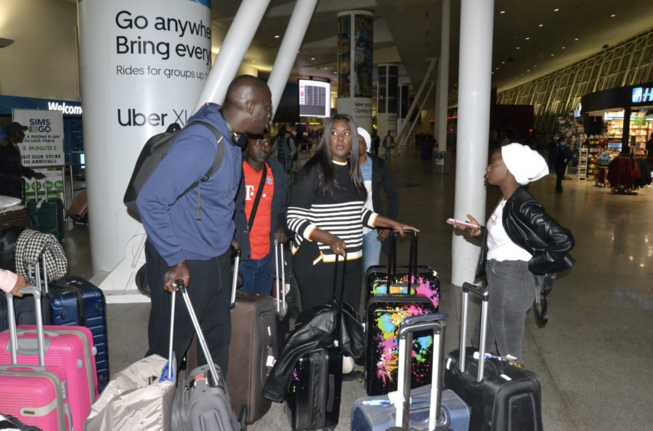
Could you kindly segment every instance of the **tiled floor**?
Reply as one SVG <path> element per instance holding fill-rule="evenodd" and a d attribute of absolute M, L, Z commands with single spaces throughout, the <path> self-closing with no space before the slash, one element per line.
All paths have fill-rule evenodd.
<path fill-rule="evenodd" d="M 549 298 L 549 324 L 543 329 L 536 327 L 532 313 L 528 316 L 524 344 L 526 366 L 538 374 L 542 385 L 544 425 L 546 430 L 651 430 L 653 421 L 653 368 L 650 364 L 653 353 L 653 246 L 649 242 L 649 232 L 653 232 L 653 188 L 644 188 L 636 195 L 617 195 L 590 182 L 564 181 L 562 195 L 554 193 L 554 175 L 531 185 L 531 190 L 558 221 L 572 230 L 577 241 L 573 255 L 577 261 L 575 268 L 560 278 Z M 428 264 L 437 270 L 442 283 L 441 310 L 449 314 L 445 352 L 454 349 L 458 342 L 460 289 L 451 285 L 451 228 L 444 221 L 453 214 L 455 170 L 455 158 L 449 154 L 444 169 L 435 166 L 435 160 L 421 161 L 413 150 L 405 153 L 389 162 L 395 181 L 400 183 L 401 210 L 399 219 L 422 230 L 419 243 L 420 264 Z M 110 304 L 108 310 L 110 366 L 114 373 L 143 356 L 146 349 L 146 326 L 149 304 Z M 70 260 L 70 272 L 91 277 L 87 227 L 71 226 L 64 243 Z M 365 393 L 363 383 L 348 380 L 344 385 L 339 430 L 348 430 L 352 402 Z M 279 404 L 249 429 L 272 430 L 289 429 L 283 406 Z M 488 213 L 499 199 L 498 189 L 489 188 Z"/>

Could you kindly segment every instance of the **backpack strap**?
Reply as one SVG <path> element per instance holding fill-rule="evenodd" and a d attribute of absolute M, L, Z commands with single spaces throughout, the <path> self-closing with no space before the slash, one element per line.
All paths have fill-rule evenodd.
<path fill-rule="evenodd" d="M 216 157 L 215 158 L 212 166 L 200 180 L 195 182 L 182 193 L 178 198 L 178 199 L 190 192 L 193 188 L 198 187 L 198 192 L 196 200 L 196 220 L 201 220 L 201 183 L 208 181 L 211 176 L 218 170 L 224 160 L 225 152 L 225 146 L 220 144 L 223 139 L 223 136 L 217 128 L 210 124 L 202 121 L 197 121 L 188 126 L 200 124 L 209 129 L 214 135 L 216 139 L 217 147 Z"/>

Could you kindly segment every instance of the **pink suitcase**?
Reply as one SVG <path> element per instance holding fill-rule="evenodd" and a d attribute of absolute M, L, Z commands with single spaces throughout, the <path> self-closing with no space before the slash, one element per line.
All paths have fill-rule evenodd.
<path fill-rule="evenodd" d="M 95 371 L 95 357 L 91 354 L 92 344 L 92 335 L 87 328 L 75 327 L 62 328 L 57 326 L 44 326 L 45 350 L 45 365 L 62 368 L 66 374 L 66 384 L 68 392 L 68 399 L 71 407 L 73 428 L 81 430 L 84 422 L 90 412 L 91 405 L 97 397 L 97 375 Z M 17 330 L 18 346 L 17 359 L 20 364 L 39 365 L 38 355 L 34 354 L 37 341 L 37 330 L 35 326 L 19 326 Z M 0 364 L 9 362 L 9 354 L 5 347 L 9 340 L 9 333 L 0 333 Z M 89 334 L 84 334 L 85 329 Z"/>
<path fill-rule="evenodd" d="M 35 287 L 21 289 L 21 294 L 34 294 L 37 313 L 38 333 L 36 350 L 37 366 L 19 364 L 16 350 L 14 346 L 18 346 L 12 295 L 7 293 L 7 299 L 9 323 L 9 330 L 0 334 L 5 339 L 0 350 L 8 354 L 10 363 L 3 359 L 0 363 L 12 365 L 0 365 L 0 412 L 14 416 L 26 424 L 40 428 L 45 431 L 72 430 L 71 408 L 67 398 L 66 373 L 62 368 L 45 364 L 45 343 L 43 335 L 40 308 L 40 291 Z"/>

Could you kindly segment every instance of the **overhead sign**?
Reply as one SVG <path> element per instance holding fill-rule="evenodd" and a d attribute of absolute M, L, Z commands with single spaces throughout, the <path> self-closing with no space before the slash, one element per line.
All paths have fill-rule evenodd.
<path fill-rule="evenodd" d="M 13 110 L 13 120 L 28 128 L 23 142 L 19 147 L 21 152 L 22 162 L 24 166 L 52 167 L 65 165 L 63 138 L 64 134 L 63 115 L 62 111 L 30 110 Z"/>
<path fill-rule="evenodd" d="M 648 103 L 653 102 L 653 88 L 649 87 L 648 88 L 644 87 L 635 87 L 632 91 L 632 103 Z"/>

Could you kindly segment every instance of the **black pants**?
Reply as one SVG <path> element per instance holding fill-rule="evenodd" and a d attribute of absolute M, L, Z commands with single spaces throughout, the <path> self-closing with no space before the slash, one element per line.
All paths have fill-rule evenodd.
<path fill-rule="evenodd" d="M 204 261 L 187 261 L 191 276 L 188 292 L 214 362 L 219 365 L 226 379 L 229 357 L 229 346 L 231 334 L 230 303 L 230 294 L 232 274 L 229 251 L 219 257 Z M 171 295 L 163 290 L 163 278 L 169 267 L 153 246 L 147 240 L 145 249 L 146 253 L 148 283 L 151 288 L 151 307 L 148 330 L 149 347 L 147 355 L 157 354 L 167 358 L 169 345 L 171 301 Z M 193 338 L 195 331 L 183 298 L 177 293 L 175 313 L 173 348 L 178 364 L 185 355 Z M 203 365 L 207 362 L 198 340 L 197 346 L 198 350 L 197 355 L 199 365 Z"/>
<path fill-rule="evenodd" d="M 321 260 L 314 265 L 314 261 L 319 255 L 318 243 L 304 241 L 300 247 L 293 256 L 292 264 L 301 294 L 302 306 L 304 310 L 310 309 L 327 303 L 332 300 L 333 290 L 335 262 L 325 262 Z M 344 300 L 356 310 L 359 311 L 361 291 L 362 258 L 346 261 L 344 284 Z M 342 276 L 343 263 L 342 258 L 338 263 L 338 273 L 337 298 L 340 299 L 340 283 Z"/>
<path fill-rule="evenodd" d="M 555 190 L 558 191 L 562 191 L 562 181 L 564 178 L 565 173 L 565 169 L 560 170 L 556 169 L 556 185 Z"/>

